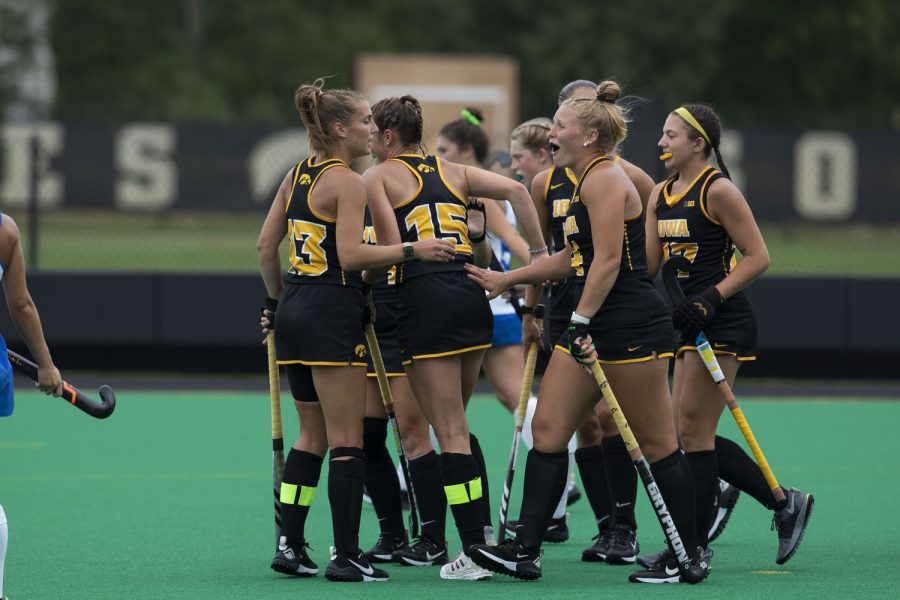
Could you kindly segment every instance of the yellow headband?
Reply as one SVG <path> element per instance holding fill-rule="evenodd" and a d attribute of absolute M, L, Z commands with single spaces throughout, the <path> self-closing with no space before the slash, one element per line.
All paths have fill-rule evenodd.
<path fill-rule="evenodd" d="M 674 112 L 680 116 L 699 132 L 704 138 L 711 147 L 712 145 L 711 141 L 704 128 L 700 124 L 687 109 L 683 107 L 679 107 Z"/>

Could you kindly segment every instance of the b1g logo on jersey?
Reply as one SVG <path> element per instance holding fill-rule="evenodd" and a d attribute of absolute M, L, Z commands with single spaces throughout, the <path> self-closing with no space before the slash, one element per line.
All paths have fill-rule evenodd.
<path fill-rule="evenodd" d="M 688 227 L 686 219 L 672 219 L 670 220 L 662 220 L 658 221 L 658 234 L 660 238 L 690 237 L 690 233 Z"/>
<path fill-rule="evenodd" d="M 567 237 L 579 232 L 579 230 L 575 216 L 568 216 L 565 221 L 563 226 L 564 234 Z"/>
<path fill-rule="evenodd" d="M 552 218 L 561 218 L 565 217 L 568 211 L 570 200 L 566 198 L 561 199 L 557 199 L 553 200 L 552 211 Z"/>
<path fill-rule="evenodd" d="M 300 176 L 299 180 L 299 184 L 302 185 L 310 185 L 311 181 L 310 175 L 305 173 Z"/>
<path fill-rule="evenodd" d="M 426 174 L 435 172 L 434 168 L 426 164 L 419 164 L 417 168 L 419 171 Z"/>

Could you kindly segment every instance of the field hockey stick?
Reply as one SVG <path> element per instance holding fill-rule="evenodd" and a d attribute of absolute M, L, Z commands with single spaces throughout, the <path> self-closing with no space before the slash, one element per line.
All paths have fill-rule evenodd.
<path fill-rule="evenodd" d="M 596 359 L 590 366 L 591 370 L 617 426 L 634 465 L 641 479 L 655 513 L 661 525 L 669 545 L 676 559 L 681 577 L 687 582 L 692 584 L 701 581 L 705 576 L 700 569 L 691 569 L 690 558 L 653 475 L 648 462 L 642 453 L 638 443 L 623 413 L 599 363 Z"/>
<path fill-rule="evenodd" d="M 67 382 L 62 381 L 63 389 L 61 397 L 92 417 L 99 419 L 105 419 L 113 413 L 116 403 L 115 392 L 107 385 L 102 385 L 98 391 L 102 402 L 98 402 Z M 38 366 L 31 361 L 11 350 L 7 350 L 8 357 L 12 366 L 21 373 L 36 382 L 38 381 Z"/>
<path fill-rule="evenodd" d="M 270 400 L 271 432 L 273 453 L 272 458 L 272 468 L 275 524 L 275 537 L 276 553 L 278 548 L 282 524 L 282 514 L 280 496 L 280 492 L 283 479 L 284 465 L 284 452 L 280 392 L 280 381 L 278 367 L 276 360 L 276 347 L 274 330 L 267 334 L 268 368 Z"/>
<path fill-rule="evenodd" d="M 419 537 L 419 519 L 414 488 L 410 474 L 408 460 L 405 453 L 394 408 L 392 395 L 382 356 L 375 332 L 373 322 L 368 322 L 365 328 L 365 333 L 376 374 L 377 382 L 387 416 L 391 424 L 396 449 L 399 459 L 403 476 L 407 487 L 410 507 L 410 535 L 414 538 Z"/>
<path fill-rule="evenodd" d="M 721 393 L 727 406 L 750 448 L 775 498 L 779 502 L 785 499 L 785 495 L 763 453 L 728 383 L 711 346 L 705 334 L 701 331 L 697 336 L 695 342 L 697 351 Z M 691 261 L 682 256 L 672 256 L 663 267 L 663 283 L 674 305 L 678 305 L 685 300 L 685 295 L 677 279 L 679 271 L 686 272 L 691 269 Z"/>
<path fill-rule="evenodd" d="M 519 445 L 530 397 L 539 344 L 532 343 L 526 356 L 525 371 L 515 418 L 515 427 L 501 502 L 499 520 L 499 543 L 505 541 L 510 495 L 517 463 Z M 540 330 L 542 324 L 545 307 L 539 304 L 534 311 L 535 322 Z"/>

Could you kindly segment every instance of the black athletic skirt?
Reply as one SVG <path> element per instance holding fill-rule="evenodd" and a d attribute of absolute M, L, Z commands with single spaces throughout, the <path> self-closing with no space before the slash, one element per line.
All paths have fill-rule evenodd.
<path fill-rule="evenodd" d="M 309 366 L 365 366 L 367 352 L 364 344 L 363 317 L 365 305 L 362 289 L 337 285 L 311 284 L 286 284 L 276 312 L 275 333 L 278 365 L 301 364 Z"/>
<path fill-rule="evenodd" d="M 576 284 L 573 277 L 550 286 L 547 290 L 547 312 L 545 318 L 544 330 L 551 349 L 565 332 L 575 306 L 573 298 Z"/>
<path fill-rule="evenodd" d="M 493 332 L 493 317 L 484 291 L 467 277 L 464 270 L 425 275 L 404 281 L 398 285 L 400 296 L 399 338 L 403 365 L 412 361 L 463 353 L 491 347 Z"/>
<path fill-rule="evenodd" d="M 588 327 L 601 364 L 617 364 L 646 361 L 659 358 L 673 357 L 674 337 L 671 317 L 668 307 L 646 274 L 621 274 Z M 577 281 L 573 297 L 573 305 L 577 306 L 583 292 L 583 281 Z M 564 334 L 555 346 L 568 353 L 568 334 Z"/>
<path fill-rule="evenodd" d="M 743 292 L 739 292 L 721 304 L 711 322 L 703 329 L 713 349 L 714 353 L 734 356 L 739 361 L 751 361 L 756 359 L 757 331 L 757 324 L 754 312 L 749 300 Z M 696 351 L 695 341 L 682 339 L 678 343 L 676 356 L 679 356 L 686 351 Z"/>
<path fill-rule="evenodd" d="M 387 376 L 393 377 L 406 375 L 402 362 L 400 350 L 398 318 L 400 310 L 399 295 L 395 292 L 390 295 L 383 294 L 375 296 L 376 310 L 376 318 L 374 327 L 379 347 Z M 367 376 L 376 378 L 376 373 L 372 359 L 372 354 L 369 350 L 367 361 Z"/>

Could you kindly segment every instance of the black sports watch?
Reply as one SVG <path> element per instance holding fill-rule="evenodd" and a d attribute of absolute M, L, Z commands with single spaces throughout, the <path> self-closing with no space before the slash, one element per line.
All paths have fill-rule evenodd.
<path fill-rule="evenodd" d="M 405 242 L 402 244 L 403 248 L 404 261 L 412 261 L 415 257 L 415 251 L 413 246 L 411 242 Z"/>

